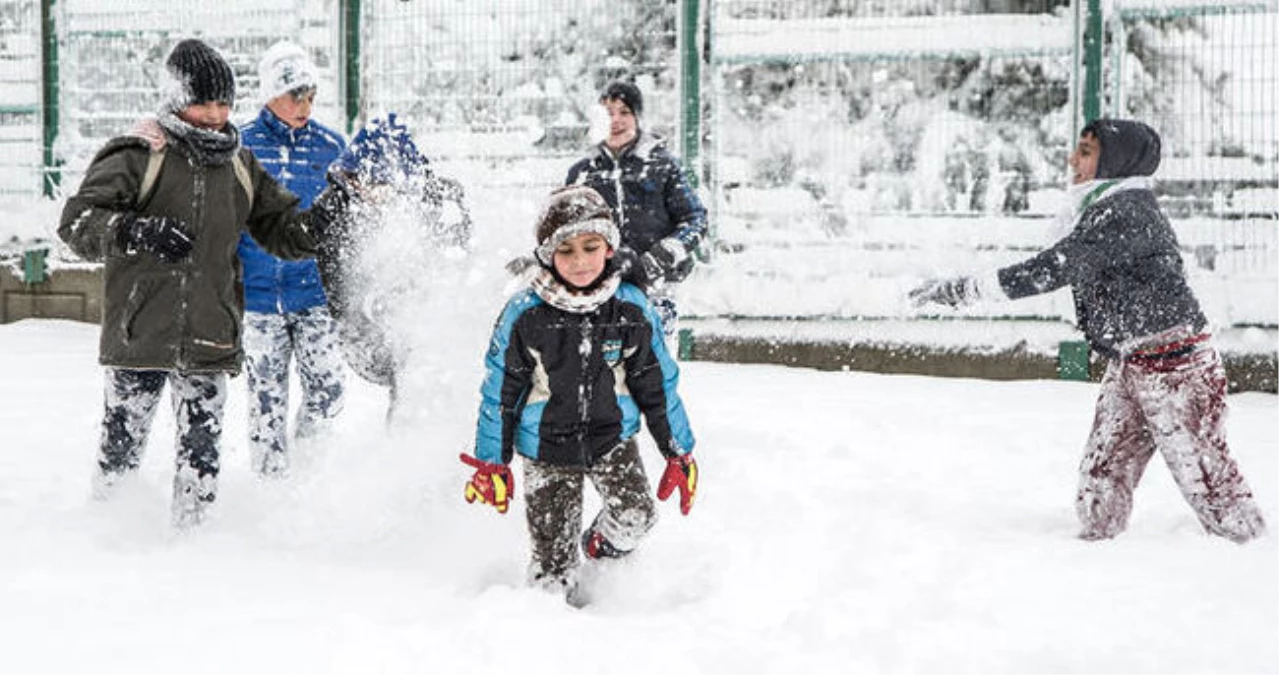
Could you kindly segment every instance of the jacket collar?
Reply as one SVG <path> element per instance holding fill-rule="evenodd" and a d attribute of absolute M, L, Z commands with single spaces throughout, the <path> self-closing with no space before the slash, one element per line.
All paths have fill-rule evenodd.
<path fill-rule="evenodd" d="M 656 149 L 664 145 L 664 139 L 655 134 L 646 133 L 640 128 L 636 137 L 622 152 L 618 157 L 618 161 L 628 156 L 633 156 L 643 161 L 648 160 Z M 594 147 L 595 158 L 602 158 L 612 161 L 613 157 L 607 146 L 607 141 L 602 141 Z"/>
<path fill-rule="evenodd" d="M 263 106 L 260 111 L 257 120 L 259 124 L 277 138 L 291 142 L 297 142 L 309 132 L 312 123 L 311 119 L 301 128 L 295 130 L 277 117 L 267 108 Z"/>

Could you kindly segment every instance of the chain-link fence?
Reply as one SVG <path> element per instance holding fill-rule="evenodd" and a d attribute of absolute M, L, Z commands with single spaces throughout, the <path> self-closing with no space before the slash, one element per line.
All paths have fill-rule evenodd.
<path fill-rule="evenodd" d="M 41 6 L 39 0 L 19 0 L 0 4 L 0 194 L 32 195 L 40 193 L 42 172 L 41 88 L 42 76 L 40 14 Z"/>
<path fill-rule="evenodd" d="M 667 136 L 675 134 L 680 111 L 674 93 L 679 75 L 675 46 L 679 2 L 632 0 L 477 0 L 460 4 L 381 0 L 366 3 L 362 35 L 363 105 L 368 116 L 396 110 L 422 138 L 429 155 L 490 186 L 551 186 L 562 182 L 572 158 L 583 153 L 591 141 L 591 116 L 597 108 L 598 93 L 608 80 L 621 77 L 635 80 L 646 93 L 643 126 L 650 131 Z"/>
<path fill-rule="evenodd" d="M 308 48 L 322 70 L 316 119 L 343 130 L 391 110 L 411 125 L 427 155 L 498 205 L 513 194 L 534 202 L 594 140 L 597 91 L 609 78 L 635 78 L 647 96 L 642 126 L 669 139 L 693 139 L 718 242 L 687 291 L 690 313 L 715 316 L 912 317 L 901 296 L 918 277 L 1007 264 L 1045 245 L 1055 236 L 1053 217 L 1065 180 L 1065 161 L 1087 103 L 1100 99 L 1100 111 L 1149 120 L 1165 137 L 1160 196 L 1177 223 L 1195 279 L 1225 322 L 1276 325 L 1276 179 L 1279 96 L 1276 92 L 1277 11 L 1273 1 L 1232 0 L 1222 3 L 1146 0 L 687 0 L 475 0 L 469 3 L 386 0 L 289 0 L 268 4 L 237 0 L 201 5 L 154 0 L 18 0 L 0 5 L 0 191 L 39 194 L 46 175 L 72 190 L 94 150 L 157 106 L 160 62 L 176 39 L 201 36 L 228 55 L 240 83 L 236 122 L 257 114 L 256 61 L 269 44 L 284 36 Z M 1070 318 L 1068 293 L 996 309 L 1049 318 Z M 681 68 L 680 44 L 695 44 L 704 67 L 688 98 L 678 95 L 697 60 Z M 1094 59 L 1085 47 L 1090 8 L 1100 11 L 1104 48 Z M 1090 89 L 1084 62 L 1101 74 Z M 54 29 L 52 41 L 41 39 L 42 22 Z M 704 113 L 699 145 L 694 122 Z M 811 292 L 832 285 L 847 293 Z"/>
<path fill-rule="evenodd" d="M 693 311 L 705 315 L 874 318 L 910 315 L 902 301 L 906 287 L 925 275 L 957 271 L 955 264 L 994 266 L 1008 262 L 1045 242 L 1045 217 L 1060 186 L 1071 137 L 1072 89 L 1077 49 L 1070 3 L 1039 0 L 1024 2 L 855 2 L 722 0 L 710 18 L 714 218 L 721 250 L 699 290 L 689 284 Z M 1068 301 L 1047 297 L 1018 306 L 1018 312 L 1057 316 L 1069 311 Z M 730 278 L 753 287 L 751 293 L 725 293 Z M 813 292 L 817 288 L 845 288 L 848 292 Z"/>
<path fill-rule="evenodd" d="M 337 35 L 332 17 L 335 1 L 287 0 L 266 4 L 244 0 L 223 0 L 217 3 L 178 3 L 153 0 L 115 0 L 109 3 L 91 0 L 61 0 L 54 5 L 58 49 L 56 54 L 59 94 L 55 108 L 45 112 L 56 120 L 56 155 L 59 165 L 50 168 L 64 188 L 73 189 L 88 162 L 105 141 L 128 130 L 141 116 L 154 114 L 159 104 L 163 60 L 175 42 L 196 35 L 222 51 L 237 76 L 236 122 L 256 116 L 262 102 L 257 93 L 257 62 L 262 53 L 277 40 L 287 38 L 306 48 L 318 63 L 321 81 L 315 116 L 338 127 L 341 121 L 336 59 Z"/>

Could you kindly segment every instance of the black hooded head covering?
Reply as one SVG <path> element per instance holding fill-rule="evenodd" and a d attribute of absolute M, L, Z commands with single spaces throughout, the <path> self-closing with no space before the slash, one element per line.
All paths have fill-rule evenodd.
<path fill-rule="evenodd" d="M 1157 132 L 1147 124 L 1137 121 L 1100 118 L 1090 123 L 1082 130 L 1081 135 L 1090 133 L 1098 139 L 1101 148 L 1095 179 L 1124 178 L 1134 176 L 1152 176 L 1161 162 L 1161 141 Z"/>

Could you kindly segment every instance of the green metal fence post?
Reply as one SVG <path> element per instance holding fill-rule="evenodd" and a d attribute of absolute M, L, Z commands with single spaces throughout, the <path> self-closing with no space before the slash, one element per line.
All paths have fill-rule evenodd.
<path fill-rule="evenodd" d="M 1087 341 L 1063 341 L 1059 343 L 1058 360 L 1058 379 L 1067 380 L 1086 381 L 1090 379 L 1090 351 Z"/>
<path fill-rule="evenodd" d="M 677 333 L 678 340 L 677 347 L 677 358 L 681 361 L 688 361 L 693 358 L 694 346 L 694 337 L 692 329 L 688 328 L 680 328 Z"/>
<path fill-rule="evenodd" d="M 360 59 L 361 51 L 360 30 L 361 4 L 360 0 L 342 0 L 341 23 L 342 47 L 344 81 L 343 91 L 346 122 L 346 131 L 348 135 L 354 134 L 361 107 L 360 94 Z"/>
<path fill-rule="evenodd" d="M 54 7 L 56 0 L 41 0 L 41 47 L 42 63 L 41 116 L 43 145 L 42 152 L 42 191 L 45 197 L 55 197 L 61 178 L 54 150 L 54 145 L 58 135 L 60 110 L 59 105 L 59 81 L 57 28 L 54 16 Z"/>
<path fill-rule="evenodd" d="M 47 279 L 46 259 L 48 252 L 48 248 L 36 248 L 23 251 L 23 283 L 29 285 L 44 283 Z"/>
<path fill-rule="evenodd" d="M 1100 96 L 1103 49 L 1103 19 L 1100 0 L 1087 0 L 1087 9 L 1086 26 L 1084 39 L 1085 78 L 1083 108 L 1085 125 L 1100 116 L 1101 104 Z"/>
<path fill-rule="evenodd" d="M 700 56 L 698 45 L 700 0 L 681 0 L 681 28 L 678 33 L 681 68 L 680 103 L 682 112 L 682 155 L 686 171 L 692 187 L 696 188 L 700 182 L 701 104 L 701 89 Z"/>

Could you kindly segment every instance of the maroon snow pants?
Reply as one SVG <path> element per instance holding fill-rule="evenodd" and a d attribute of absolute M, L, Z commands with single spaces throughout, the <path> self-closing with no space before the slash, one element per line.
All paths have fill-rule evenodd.
<path fill-rule="evenodd" d="M 1110 361 L 1103 379 L 1093 426 L 1081 467 L 1076 506 L 1082 525 L 1081 537 L 1089 540 L 1115 537 L 1125 529 L 1133 506 L 1133 494 L 1153 453 L 1158 449 L 1184 497 L 1207 532 L 1242 543 L 1260 535 L 1265 529 L 1264 520 L 1234 459 L 1230 456 L 1225 436 L 1226 377 L 1218 352 L 1205 341 L 1176 358 L 1145 358 L 1138 356 Z"/>

